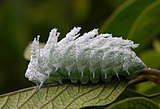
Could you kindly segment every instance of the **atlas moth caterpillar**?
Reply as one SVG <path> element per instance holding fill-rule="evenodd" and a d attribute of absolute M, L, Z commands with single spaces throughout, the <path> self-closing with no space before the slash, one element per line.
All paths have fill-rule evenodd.
<path fill-rule="evenodd" d="M 119 79 L 121 78 L 118 76 L 123 76 L 127 78 L 134 78 L 138 74 L 144 69 L 145 65 L 132 49 L 138 47 L 138 44 L 134 44 L 134 42 L 130 40 L 125 40 L 120 37 L 112 37 L 112 35 L 107 33 L 105 34 L 98 34 L 98 29 L 94 29 L 80 36 L 79 32 L 81 28 L 79 27 L 74 27 L 63 39 L 58 42 L 58 38 L 60 34 L 56 29 L 51 29 L 50 35 L 46 44 L 43 48 L 39 48 L 39 36 L 36 38 L 34 38 L 31 48 L 31 53 L 30 62 L 26 71 L 25 76 L 27 78 L 41 87 L 43 83 L 47 83 L 51 84 L 54 83 L 58 83 L 62 84 L 63 81 L 69 79 L 73 83 L 77 83 L 79 80 L 83 84 L 87 84 L 89 81 L 94 84 L 99 82 L 101 80 L 105 82 L 109 82 L 114 75 Z"/>

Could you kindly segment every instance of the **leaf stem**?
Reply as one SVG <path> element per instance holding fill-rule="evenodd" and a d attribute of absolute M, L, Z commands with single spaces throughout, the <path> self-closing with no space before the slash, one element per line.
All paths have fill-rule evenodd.
<path fill-rule="evenodd" d="M 160 77 L 160 70 L 152 69 L 147 68 L 143 70 L 143 73 L 146 75 L 154 75 Z"/>
<path fill-rule="evenodd" d="M 160 84 L 160 70 L 146 68 L 142 71 L 142 75 L 141 75 L 134 79 L 130 81 L 129 81 L 128 85 L 130 85 L 133 84 L 131 85 L 135 84 L 146 81 L 147 80 L 153 81 L 154 83 L 159 84 Z"/>

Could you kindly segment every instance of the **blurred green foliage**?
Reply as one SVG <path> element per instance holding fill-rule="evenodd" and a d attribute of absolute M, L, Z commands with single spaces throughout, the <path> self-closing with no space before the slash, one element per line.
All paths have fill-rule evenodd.
<path fill-rule="evenodd" d="M 94 28 L 100 28 L 100 32 L 108 32 L 113 34 L 113 36 L 121 36 L 135 41 L 135 42 L 140 44 L 139 48 L 136 51 L 141 58 L 147 66 L 154 68 L 160 68 L 160 43 L 159 39 L 160 31 L 160 0 L 106 0 L 95 1 L 93 0 L 26 0 L 0 0 L 0 51 L 1 51 L 0 55 L 1 59 L 0 64 L 0 93 L 4 93 L 31 86 L 32 85 L 24 76 L 28 61 L 24 60 L 23 56 L 23 52 L 25 48 L 33 38 L 39 34 L 41 37 L 41 42 L 45 42 L 47 39 L 49 31 L 53 28 L 58 28 L 61 33 L 60 39 L 72 28 L 75 26 L 82 26 L 82 32 L 88 31 Z"/>

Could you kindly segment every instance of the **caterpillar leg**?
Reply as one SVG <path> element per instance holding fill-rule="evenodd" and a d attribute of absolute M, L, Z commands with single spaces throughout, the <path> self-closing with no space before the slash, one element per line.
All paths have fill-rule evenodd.
<path fill-rule="evenodd" d="M 116 75 L 119 81 L 120 81 L 120 76 L 119 78 L 118 72 L 115 72 Z"/>
<path fill-rule="evenodd" d="M 94 84 L 98 83 L 100 81 L 100 77 L 99 72 L 101 71 L 90 71 L 90 81 Z"/>
<path fill-rule="evenodd" d="M 102 70 L 101 73 L 101 77 L 102 81 L 104 81 L 106 83 L 110 82 L 112 78 L 112 76 L 108 74 L 110 72 Z"/>
<path fill-rule="evenodd" d="M 81 71 L 79 74 L 79 79 L 82 84 L 87 84 L 89 81 L 89 77 L 88 72 L 84 71 Z"/>
<path fill-rule="evenodd" d="M 61 80 L 58 80 L 58 83 L 62 85 L 63 84 Z"/>
<path fill-rule="evenodd" d="M 72 83 L 77 83 L 79 79 L 79 74 L 74 70 L 70 72 L 70 74 L 69 79 L 70 79 Z"/>
<path fill-rule="evenodd" d="M 58 68 L 57 66 L 54 72 L 55 72 L 59 69 Z"/>
<path fill-rule="evenodd" d="M 42 86 L 44 82 L 45 81 L 41 81 L 39 85 L 38 83 L 36 87 L 36 91 L 37 93 Z"/>
<path fill-rule="evenodd" d="M 128 75 L 130 75 L 129 71 L 126 69 L 125 70 Z"/>
<path fill-rule="evenodd" d="M 90 78 L 89 76 L 90 81 L 94 84 L 98 83 L 100 80 L 100 73 L 99 68 L 97 68 L 94 66 L 90 66 L 89 69 L 90 75 L 89 73 Z"/>

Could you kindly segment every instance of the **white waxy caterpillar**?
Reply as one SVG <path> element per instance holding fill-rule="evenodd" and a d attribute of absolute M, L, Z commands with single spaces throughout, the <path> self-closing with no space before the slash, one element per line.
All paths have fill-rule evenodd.
<path fill-rule="evenodd" d="M 46 44 L 41 50 L 39 47 L 39 36 L 35 38 L 32 44 L 31 51 L 31 56 L 27 71 L 26 70 L 25 76 L 30 81 L 34 82 L 41 87 L 42 83 L 47 83 L 51 84 L 62 83 L 62 81 L 69 79 L 73 83 L 77 83 L 79 80 L 83 84 L 87 84 L 89 81 L 93 83 L 97 83 L 101 80 L 107 82 L 109 82 L 114 75 L 119 79 L 121 78 L 118 76 L 123 76 L 127 78 L 132 78 L 139 73 L 144 69 L 145 65 L 137 55 L 131 49 L 138 47 L 138 44 L 134 44 L 132 40 L 125 40 L 119 37 L 114 37 L 110 34 L 98 34 L 98 29 L 94 29 L 91 31 L 80 36 L 79 32 L 81 28 L 79 27 L 74 27 L 63 39 L 58 42 L 58 37 L 60 33 L 54 28 L 50 33 L 50 35 Z"/>

